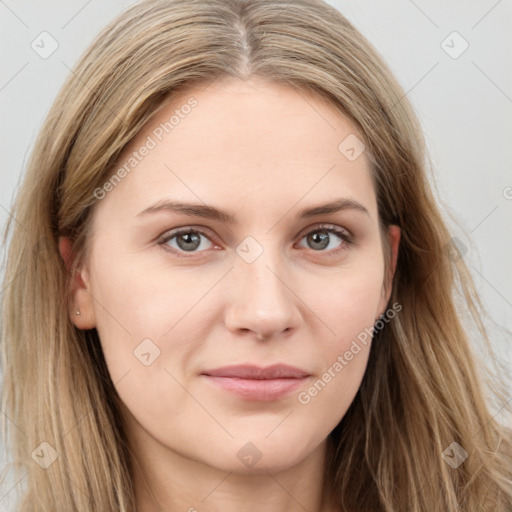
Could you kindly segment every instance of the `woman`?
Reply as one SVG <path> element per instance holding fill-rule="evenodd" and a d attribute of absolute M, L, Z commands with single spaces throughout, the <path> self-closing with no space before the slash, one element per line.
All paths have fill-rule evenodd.
<path fill-rule="evenodd" d="M 337 11 L 320 1 L 150 0 L 134 5 L 104 30 L 81 59 L 58 96 L 41 131 L 13 212 L 2 315 L 3 404 L 14 463 L 25 476 L 19 510 L 112 511 L 204 510 L 443 511 L 511 510 L 512 433 L 493 416 L 456 300 L 463 300 L 480 329 L 483 349 L 493 352 L 480 318 L 479 302 L 468 272 L 438 210 L 427 179 L 424 144 L 419 124 L 401 88 L 368 42 Z M 487 383 L 502 408 L 507 400 L 503 381 Z"/>

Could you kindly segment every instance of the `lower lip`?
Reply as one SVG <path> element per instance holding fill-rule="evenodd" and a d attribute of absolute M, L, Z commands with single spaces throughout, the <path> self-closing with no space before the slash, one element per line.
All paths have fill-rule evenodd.
<path fill-rule="evenodd" d="M 206 375 L 207 379 L 215 386 L 238 395 L 243 398 L 248 400 L 267 401 L 273 401 L 284 397 L 300 387 L 306 380 L 306 378 L 291 378 L 269 379 L 250 379 L 227 377 L 216 377 Z"/>

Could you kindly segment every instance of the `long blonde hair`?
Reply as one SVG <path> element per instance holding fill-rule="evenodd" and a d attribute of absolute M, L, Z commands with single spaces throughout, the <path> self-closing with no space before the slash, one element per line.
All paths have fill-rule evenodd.
<path fill-rule="evenodd" d="M 403 231 L 390 303 L 401 303 L 402 312 L 376 334 L 362 385 L 344 418 L 329 437 L 324 490 L 339 510 L 434 512 L 504 510 L 512 505 L 512 431 L 493 417 L 487 393 L 503 408 L 509 398 L 482 320 L 484 313 L 469 272 L 438 208 L 428 180 L 429 163 L 421 128 L 404 92 L 372 46 L 337 10 L 319 0 L 147 0 L 133 6 L 106 27 L 83 55 L 59 93 L 40 132 L 3 238 L 8 246 L 2 308 L 3 427 L 4 445 L 12 451 L 12 463 L 23 490 L 19 511 L 134 511 L 130 453 L 119 415 L 119 399 L 105 363 L 96 329 L 80 332 L 69 319 L 68 288 L 70 274 L 59 255 L 58 236 L 72 238 L 77 268 L 86 254 L 91 214 L 95 205 L 94 191 L 112 175 L 119 154 L 175 90 L 229 76 L 245 79 L 253 74 L 322 96 L 354 122 L 364 136 L 376 189 L 381 225 L 398 224 Z M 475 355 L 486 353 L 494 364 L 479 373 Z M 478 350 L 471 347 L 469 319 L 478 327 Z M 455 455 L 468 457 L 457 467 L 446 462 Z M 34 462 L 38 456 L 47 462 L 45 470 Z M 469 314 L 464 319 L 458 312 L 459 302 Z"/>

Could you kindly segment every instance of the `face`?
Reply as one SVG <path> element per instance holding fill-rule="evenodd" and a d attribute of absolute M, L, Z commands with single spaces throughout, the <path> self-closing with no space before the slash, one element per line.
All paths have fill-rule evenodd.
<path fill-rule="evenodd" d="M 265 471 L 294 466 L 323 445 L 327 436 L 343 417 L 363 380 L 371 342 L 354 344 L 385 310 L 388 299 L 384 289 L 385 269 L 375 192 L 366 155 L 359 150 L 362 137 L 348 119 L 319 97 L 300 93 L 289 87 L 253 79 L 246 83 L 232 79 L 176 93 L 119 158 L 119 179 L 98 190 L 88 257 L 80 275 L 83 282 L 73 290 L 74 305 L 82 314 L 72 318 L 78 328 L 97 328 L 111 377 L 121 398 L 128 431 L 134 440 L 151 439 L 153 448 L 228 471 Z M 387 234 L 395 255 L 400 231 L 393 227 Z M 317 207 L 332 203 L 340 207 L 322 211 Z"/>

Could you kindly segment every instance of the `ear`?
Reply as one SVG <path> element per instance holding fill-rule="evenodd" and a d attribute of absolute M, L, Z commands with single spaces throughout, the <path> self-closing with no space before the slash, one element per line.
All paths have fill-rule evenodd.
<path fill-rule="evenodd" d="M 93 304 L 93 299 L 90 290 L 89 276 L 86 268 L 82 269 L 77 269 L 71 277 L 69 294 L 70 298 L 70 309 L 69 313 L 71 321 L 80 329 L 91 329 L 96 327 L 96 322 Z M 72 243 L 68 237 L 59 237 L 59 250 L 67 270 L 71 273 L 73 266 Z"/>
<path fill-rule="evenodd" d="M 396 269 L 397 261 L 398 257 L 399 245 L 401 237 L 401 230 L 399 226 L 395 225 L 390 225 L 388 229 L 388 238 L 391 251 L 391 273 L 389 277 L 391 283 L 393 279 Z"/>
<path fill-rule="evenodd" d="M 390 269 L 386 268 L 387 275 L 385 277 L 385 284 L 383 287 L 383 299 L 380 304 L 381 316 L 385 311 L 384 309 L 388 303 L 392 292 L 392 283 L 396 268 L 397 263 L 400 239 L 401 239 L 401 230 L 399 226 L 395 225 L 390 225 L 387 232 L 389 250 L 391 251 L 390 260 Z"/>

